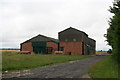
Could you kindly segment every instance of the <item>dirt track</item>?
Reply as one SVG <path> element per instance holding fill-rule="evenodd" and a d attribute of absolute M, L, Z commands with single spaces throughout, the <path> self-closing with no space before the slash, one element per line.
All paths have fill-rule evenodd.
<path fill-rule="evenodd" d="M 105 57 L 106 56 L 94 56 L 96 57 L 87 58 L 82 60 L 72 61 L 68 63 L 64 63 L 56 65 L 44 67 L 31 70 L 27 70 L 23 72 L 12 74 L 3 75 L 3 77 L 7 78 L 10 77 L 8 78 L 12 77 L 27 78 L 87 78 L 85 77 L 89 78 L 89 75 L 88 77 L 87 73 L 90 67 L 98 61 Z"/>

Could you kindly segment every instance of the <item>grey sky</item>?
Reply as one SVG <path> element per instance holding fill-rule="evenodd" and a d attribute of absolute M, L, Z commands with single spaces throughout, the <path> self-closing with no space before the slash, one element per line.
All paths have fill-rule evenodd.
<path fill-rule="evenodd" d="M 111 47 L 106 45 L 105 38 L 102 36 L 106 33 L 106 29 L 109 27 L 108 22 L 108 21 L 111 16 L 111 15 L 108 10 L 110 5 L 111 7 L 112 5 L 113 0 L 1 0 L 0 3 L 0 25 L 2 34 L 0 34 L 0 39 L 2 39 L 0 43 L 1 46 L 2 44 L 1 48 L 19 48 L 21 43 L 28 39 L 29 39 L 39 34 L 45 35 L 48 36 L 55 38 L 58 38 L 58 32 L 59 32 L 71 26 L 72 27 L 83 31 L 87 33 L 89 36 L 90 37 L 96 40 L 97 51 L 98 50 L 102 50 L 100 49 L 106 50 Z"/>

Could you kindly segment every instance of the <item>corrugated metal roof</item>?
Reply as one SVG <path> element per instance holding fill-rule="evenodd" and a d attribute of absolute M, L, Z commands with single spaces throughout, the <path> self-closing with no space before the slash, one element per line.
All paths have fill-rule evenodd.
<path fill-rule="evenodd" d="M 80 32 L 84 33 L 87 37 L 89 35 L 84 32 L 74 28 L 70 27 L 58 33 L 61 33 L 65 31 L 70 29 Z"/>
<path fill-rule="evenodd" d="M 28 42 L 37 42 L 46 41 L 50 41 L 57 42 L 58 44 L 59 40 L 57 39 L 56 39 L 42 35 L 40 35 L 40 34 L 36 36 L 20 44 L 22 44 Z"/>

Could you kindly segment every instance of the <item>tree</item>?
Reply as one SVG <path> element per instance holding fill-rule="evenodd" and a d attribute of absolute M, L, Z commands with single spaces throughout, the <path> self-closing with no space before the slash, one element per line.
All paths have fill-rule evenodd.
<path fill-rule="evenodd" d="M 109 45 L 112 47 L 113 51 L 113 55 L 116 60 L 118 60 L 118 57 L 120 57 L 120 48 L 119 50 L 120 46 L 120 1 L 114 1 L 113 6 L 112 8 L 111 6 L 109 11 L 115 15 L 111 18 L 110 17 L 109 26 L 110 26 L 107 30 L 107 34 L 105 35 L 107 39 Z"/>
<path fill-rule="evenodd" d="M 110 26 L 107 30 L 107 34 L 105 36 L 107 39 L 108 44 L 112 47 L 112 51 L 113 51 L 112 55 L 114 60 L 118 63 L 119 69 L 120 67 L 120 1 L 114 1 L 113 6 L 112 8 L 111 6 L 109 11 L 115 15 L 111 18 L 110 17 L 109 26 Z M 120 74 L 120 69 L 119 72 Z"/>

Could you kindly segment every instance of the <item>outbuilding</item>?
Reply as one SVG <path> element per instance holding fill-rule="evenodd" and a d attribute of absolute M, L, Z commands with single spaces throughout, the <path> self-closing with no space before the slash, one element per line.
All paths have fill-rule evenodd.
<path fill-rule="evenodd" d="M 96 42 L 95 40 L 88 37 L 88 36 L 89 35 L 84 32 L 74 28 L 70 27 L 58 33 L 58 39 L 56 39 L 42 35 L 40 35 L 40 34 L 20 44 L 21 48 L 20 51 L 26 53 L 23 51 L 28 51 L 33 54 L 35 53 L 36 54 L 49 54 L 56 53 L 54 54 L 58 53 L 62 54 L 77 55 L 88 55 L 95 54 L 96 52 L 96 48 L 95 44 L 96 46 Z"/>
<path fill-rule="evenodd" d="M 89 35 L 84 32 L 74 28 L 70 27 L 71 28 L 68 28 L 58 33 L 60 44 L 59 42 L 60 50 L 61 52 L 62 50 L 64 54 L 69 54 L 74 55 L 75 54 L 84 55 L 95 54 L 95 40 L 92 39 L 87 36 Z"/>
<path fill-rule="evenodd" d="M 36 53 L 34 54 L 51 54 L 55 52 L 53 51 L 58 51 L 58 45 L 59 41 L 60 40 L 56 39 L 42 35 L 40 35 L 40 34 L 36 36 L 20 44 L 21 48 L 20 50 L 23 51 L 28 51 L 32 53 L 32 54 Z"/>

